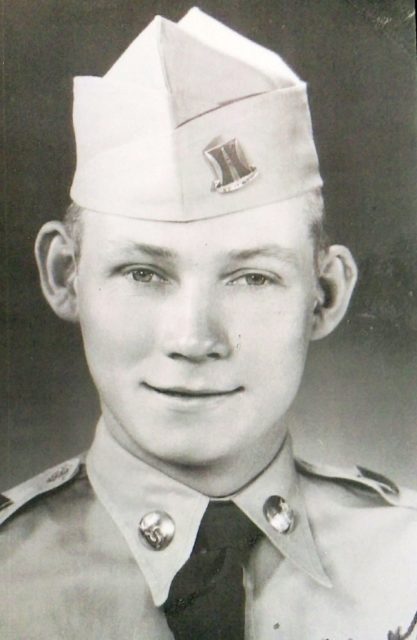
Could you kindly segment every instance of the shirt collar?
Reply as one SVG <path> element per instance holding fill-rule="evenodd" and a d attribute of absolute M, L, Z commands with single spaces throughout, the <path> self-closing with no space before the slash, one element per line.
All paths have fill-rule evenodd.
<path fill-rule="evenodd" d="M 201 520 L 209 502 L 210 498 L 170 477 L 140 460 L 124 449 L 112 436 L 101 419 L 98 425 L 94 442 L 87 456 L 87 473 L 98 498 L 109 513 L 123 535 L 147 582 L 156 606 L 162 605 L 168 596 L 172 579 L 190 556 Z M 310 528 L 293 461 L 291 440 L 288 436 L 275 460 L 251 483 L 229 498 L 262 530 L 273 545 L 300 569 L 324 586 L 332 586 L 322 566 Z M 165 511 L 175 522 L 175 534 L 170 544 L 164 549 L 157 551 L 148 546 L 139 532 L 139 524 L 143 516 L 152 511 Z M 295 513 L 296 525 L 289 534 L 281 534 L 274 530 L 263 515 L 264 502 L 272 495 L 278 495 L 284 498 Z"/>

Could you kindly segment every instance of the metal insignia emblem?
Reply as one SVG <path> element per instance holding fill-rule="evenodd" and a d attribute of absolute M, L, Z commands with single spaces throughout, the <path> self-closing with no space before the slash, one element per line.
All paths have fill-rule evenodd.
<path fill-rule="evenodd" d="M 175 532 L 175 524 L 171 517 L 164 511 L 154 511 L 146 514 L 141 520 L 139 524 L 139 531 L 144 541 L 154 550 L 161 550 L 167 547 L 173 539 Z"/>
<path fill-rule="evenodd" d="M 237 139 L 233 138 L 225 143 L 211 148 L 204 151 L 204 154 L 214 169 L 217 178 L 213 183 L 213 187 L 217 192 L 222 193 L 232 192 L 241 188 L 246 184 L 255 178 L 258 174 L 256 167 L 249 165 Z"/>
<path fill-rule="evenodd" d="M 295 515 L 293 511 L 289 506 L 285 499 L 280 496 L 275 495 L 269 497 L 266 501 L 263 509 L 265 517 L 270 524 L 278 533 L 285 534 L 289 533 L 294 528 L 295 520 Z"/>

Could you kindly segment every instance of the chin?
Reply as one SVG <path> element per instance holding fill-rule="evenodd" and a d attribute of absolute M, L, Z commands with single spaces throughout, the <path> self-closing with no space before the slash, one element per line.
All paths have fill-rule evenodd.
<path fill-rule="evenodd" d="M 151 453 L 155 459 L 163 461 L 167 463 L 181 467 L 208 467 L 219 464 L 223 461 L 231 458 L 237 454 L 235 445 L 222 444 L 218 442 L 213 442 L 213 437 L 206 439 L 199 439 L 198 442 L 193 443 L 192 438 L 188 438 L 188 442 L 179 442 L 177 438 L 166 441 L 158 447 L 153 446 Z"/>

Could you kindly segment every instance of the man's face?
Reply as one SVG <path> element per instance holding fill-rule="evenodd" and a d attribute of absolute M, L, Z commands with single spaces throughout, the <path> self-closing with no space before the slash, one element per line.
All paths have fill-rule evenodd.
<path fill-rule="evenodd" d="M 114 433 L 133 442 L 136 454 L 146 460 L 178 465 L 209 465 L 221 460 L 225 461 L 259 448 L 260 443 L 277 448 L 284 432 L 281 420 L 296 394 L 303 370 L 310 335 L 315 288 L 314 252 L 304 198 L 295 198 L 284 203 L 265 206 L 256 210 L 186 223 L 157 222 L 86 212 L 83 216 L 82 248 L 76 283 L 80 320 L 88 363 L 100 396 L 104 416 Z"/>

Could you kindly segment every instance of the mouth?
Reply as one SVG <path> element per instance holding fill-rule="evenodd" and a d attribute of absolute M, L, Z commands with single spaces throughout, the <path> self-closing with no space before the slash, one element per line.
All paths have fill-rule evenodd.
<path fill-rule="evenodd" d="M 164 396 L 186 400 L 193 400 L 198 399 L 203 400 L 207 400 L 229 396 L 232 396 L 243 391 L 243 387 L 239 386 L 230 390 L 211 389 L 207 388 L 201 389 L 194 389 L 180 386 L 176 387 L 157 387 L 143 381 L 142 386 L 151 391 L 155 392 Z"/>

